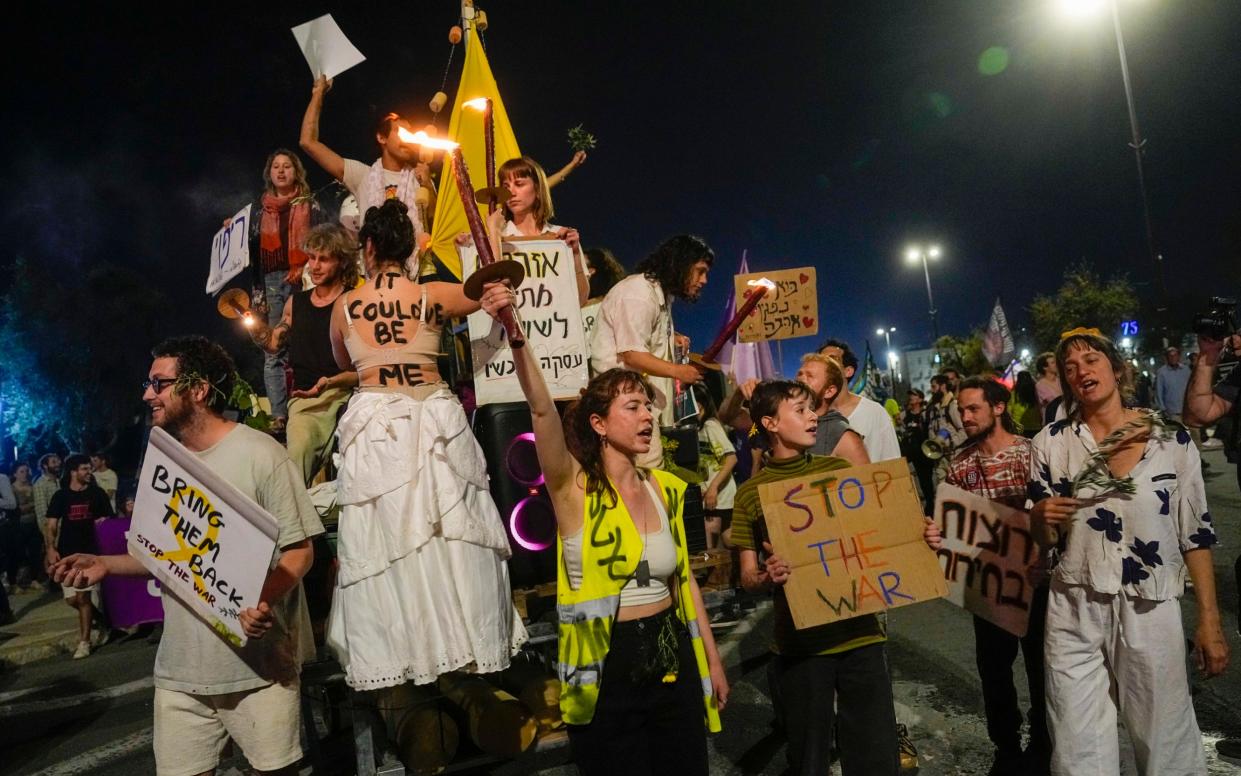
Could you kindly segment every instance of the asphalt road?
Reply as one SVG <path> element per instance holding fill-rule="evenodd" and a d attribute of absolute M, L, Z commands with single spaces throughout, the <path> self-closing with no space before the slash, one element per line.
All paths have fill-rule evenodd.
<path fill-rule="evenodd" d="M 139 639 L 107 645 L 85 660 L 54 659 L 0 674 L 0 774 L 52 776 L 79 774 L 130 776 L 155 772 L 150 746 L 152 688 L 150 680 L 155 648 Z M 949 604 L 937 601 L 891 611 L 889 648 L 899 719 L 908 725 L 920 752 L 920 775 L 985 774 L 991 759 L 974 659 L 972 627 L 969 615 Z M 771 732 L 766 669 L 771 610 L 764 605 L 718 635 L 734 690 L 724 718 L 725 733 L 712 739 L 712 774 L 780 774 L 785 766 L 783 742 Z M 1220 601 L 1233 652 L 1233 662 L 1225 676 L 1208 681 L 1194 677 L 1194 700 L 1208 755 L 1210 774 L 1241 774 L 1241 762 L 1224 762 L 1215 753 L 1213 742 L 1223 736 L 1241 737 L 1241 647 L 1237 617 L 1238 593 L 1232 565 L 1241 545 L 1241 500 L 1233 470 L 1217 452 L 1210 452 L 1207 491 L 1221 541 L 1215 556 Z M 327 741 L 332 773 L 351 773 L 349 739 L 344 735 Z M 1192 591 L 1181 601 L 1188 635 L 1193 632 L 1194 602 Z M 540 772 L 557 776 L 575 773 L 572 765 L 550 765 Z M 234 759 L 220 774 L 239 773 Z M 1121 773 L 1137 774 L 1130 761 Z"/>

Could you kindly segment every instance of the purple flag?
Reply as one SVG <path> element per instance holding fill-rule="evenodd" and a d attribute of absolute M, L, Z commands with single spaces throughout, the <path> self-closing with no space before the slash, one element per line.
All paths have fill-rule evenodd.
<path fill-rule="evenodd" d="M 128 628 L 145 623 L 162 622 L 163 612 L 159 582 L 150 576 L 108 576 L 102 581 L 101 590 L 106 613 L 113 628 Z M 100 554 L 128 554 L 126 535 L 130 528 L 131 518 L 114 518 L 103 520 L 96 524 L 95 531 Z"/>

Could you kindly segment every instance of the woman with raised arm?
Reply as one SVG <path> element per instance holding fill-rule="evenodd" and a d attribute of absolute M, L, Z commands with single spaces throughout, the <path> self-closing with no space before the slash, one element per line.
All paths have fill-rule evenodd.
<path fill-rule="evenodd" d="M 444 320 L 477 311 L 479 304 L 466 298 L 459 284 L 410 281 L 402 265 L 412 249 L 415 231 L 402 201 L 392 199 L 369 209 L 359 235 L 367 274 L 366 284 L 338 296 L 331 318 L 332 351 L 340 368 L 357 371 L 360 386 L 338 424 L 337 437 L 342 460 L 338 477 L 339 527 L 339 569 L 327 636 L 352 688 L 370 690 L 411 681 L 421 685 L 456 669 L 487 674 L 503 669 L 527 635 L 513 605 L 505 560 L 511 554 L 507 534 L 489 491 L 485 461 L 460 404 L 441 379 L 436 366 Z"/>
<path fill-rule="evenodd" d="M 719 713 L 730 692 L 700 592 L 690 569 L 682 515 L 686 483 L 663 471 L 637 468 L 634 457 L 649 450 L 653 426 L 650 388 L 640 374 L 618 368 L 598 374 L 568 410 L 563 425 L 529 346 L 513 349 L 516 372 L 531 409 L 536 449 L 557 520 L 560 706 L 578 769 L 584 774 L 707 774 L 706 730 L 719 731 Z M 493 318 L 515 302 L 511 288 L 489 283 L 480 302 Z"/>

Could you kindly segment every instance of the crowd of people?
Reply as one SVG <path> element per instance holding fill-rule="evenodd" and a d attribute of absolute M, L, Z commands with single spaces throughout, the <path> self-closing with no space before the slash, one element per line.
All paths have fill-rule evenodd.
<path fill-rule="evenodd" d="M 516 376 L 528 403 L 538 458 L 556 518 L 559 703 L 577 767 L 584 773 L 708 773 L 707 732 L 719 731 L 731 688 L 687 551 L 687 488 L 700 488 L 708 544 L 735 550 L 743 589 L 774 599 L 772 697 L 793 774 L 824 774 L 837 749 L 845 776 L 897 773 L 909 749 L 895 715 L 885 619 L 869 614 L 797 630 L 784 590 L 794 571 L 768 542 L 760 484 L 906 457 L 929 513 L 941 481 L 1030 513 L 1041 552 L 1029 633 L 1021 639 L 976 616 L 974 626 L 982 698 L 998 774 L 1117 772 L 1117 721 L 1123 718 L 1143 774 L 1203 772 L 1203 747 L 1191 704 L 1179 600 L 1191 579 L 1197 610 L 1194 650 L 1206 675 L 1220 674 L 1229 661 L 1211 574 L 1213 532 L 1196 445 L 1181 421 L 1202 426 L 1232 410 L 1241 374 L 1216 388 L 1211 379 L 1223 342 L 1202 341 L 1196 366 L 1186 374 L 1171 350 L 1154 386 L 1158 412 L 1129 404 L 1132 371 L 1108 338 L 1093 330 L 1072 330 L 1009 389 L 995 379 L 947 370 L 931 379 L 931 396 L 913 389 L 900 416 L 848 388 L 860 364 L 846 342 L 831 338 L 803 358 L 794 380 L 749 381 L 713 395 L 704 368 L 677 356 L 689 344 L 673 321 L 673 301 L 695 302 L 707 282 L 715 254 L 699 236 L 676 235 L 661 243 L 626 277 L 606 250 L 583 250 L 577 230 L 554 225 L 550 181 L 535 159 L 505 160 L 497 173 L 509 197 L 486 220 L 495 254 L 503 237 L 542 235 L 565 242 L 573 254 L 578 303 L 600 305 L 588 341 L 590 382 L 568 406 L 553 401 L 531 347 L 510 339 Z M 200 337 L 177 337 L 157 345 L 143 388 L 153 422 L 278 520 L 278 547 L 258 603 L 239 615 L 249 640 L 240 648 L 220 637 L 174 594 L 164 596 L 165 625 L 155 663 L 154 750 L 160 774 L 211 773 L 230 737 L 259 773 L 287 773 L 299 761 L 299 669 L 312 648 L 301 586 L 325 527 L 306 490 L 327 470 L 334 476 L 338 565 L 325 640 L 353 689 L 377 692 L 459 671 L 488 673 L 504 669 L 527 637 L 508 578 L 509 536 L 489 489 L 485 459 L 460 398 L 443 379 L 440 358 L 450 322 L 482 308 L 499 323 L 517 303 L 513 287 L 492 281 L 474 301 L 459 283 L 432 276 L 423 257 L 435 186 L 431 167 L 397 136 L 410 123 L 392 113 L 376 129 L 379 158 L 371 165 L 339 156 L 319 139 L 318 122 L 331 81 L 319 78 L 302 124 L 301 149 L 350 191 L 361 219 L 330 224 L 312 196 L 296 153 L 277 149 L 266 162 L 253 244 L 254 292 L 266 314 L 248 332 L 266 355 L 265 380 L 278 440 L 227 415 L 237 368 L 223 346 Z M 75 657 L 89 655 L 102 578 L 147 573 L 131 555 L 100 555 L 91 538 L 93 522 L 118 512 L 106 458 L 44 456 L 37 481 L 24 465 L 0 483 L 0 500 L 20 516 L 6 531 L 11 584 L 30 583 L 45 568 L 79 614 L 82 639 Z M 680 422 L 694 426 L 700 446 L 694 486 L 666 470 L 663 430 Z M 1031 700 L 1026 743 L 1011 668 L 1022 651 Z M 915 515 L 932 550 L 942 543 L 938 524 Z M 673 410 L 687 393 L 698 411 L 687 419 Z"/>

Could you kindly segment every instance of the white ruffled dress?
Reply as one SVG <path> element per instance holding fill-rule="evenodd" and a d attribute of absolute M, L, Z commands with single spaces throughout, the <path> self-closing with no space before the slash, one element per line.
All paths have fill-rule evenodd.
<path fill-rule="evenodd" d="M 504 669 L 528 635 L 512 603 L 506 560 L 511 552 L 503 522 L 490 495 L 483 453 L 471 432 L 461 405 L 446 388 L 437 388 L 423 400 L 397 393 L 362 391 L 353 397 L 337 428 L 340 456 L 338 482 L 340 507 L 338 547 L 339 568 L 326 640 L 344 669 L 348 685 L 358 690 L 372 690 L 409 682 L 423 685 L 452 670 L 488 673 Z"/>

